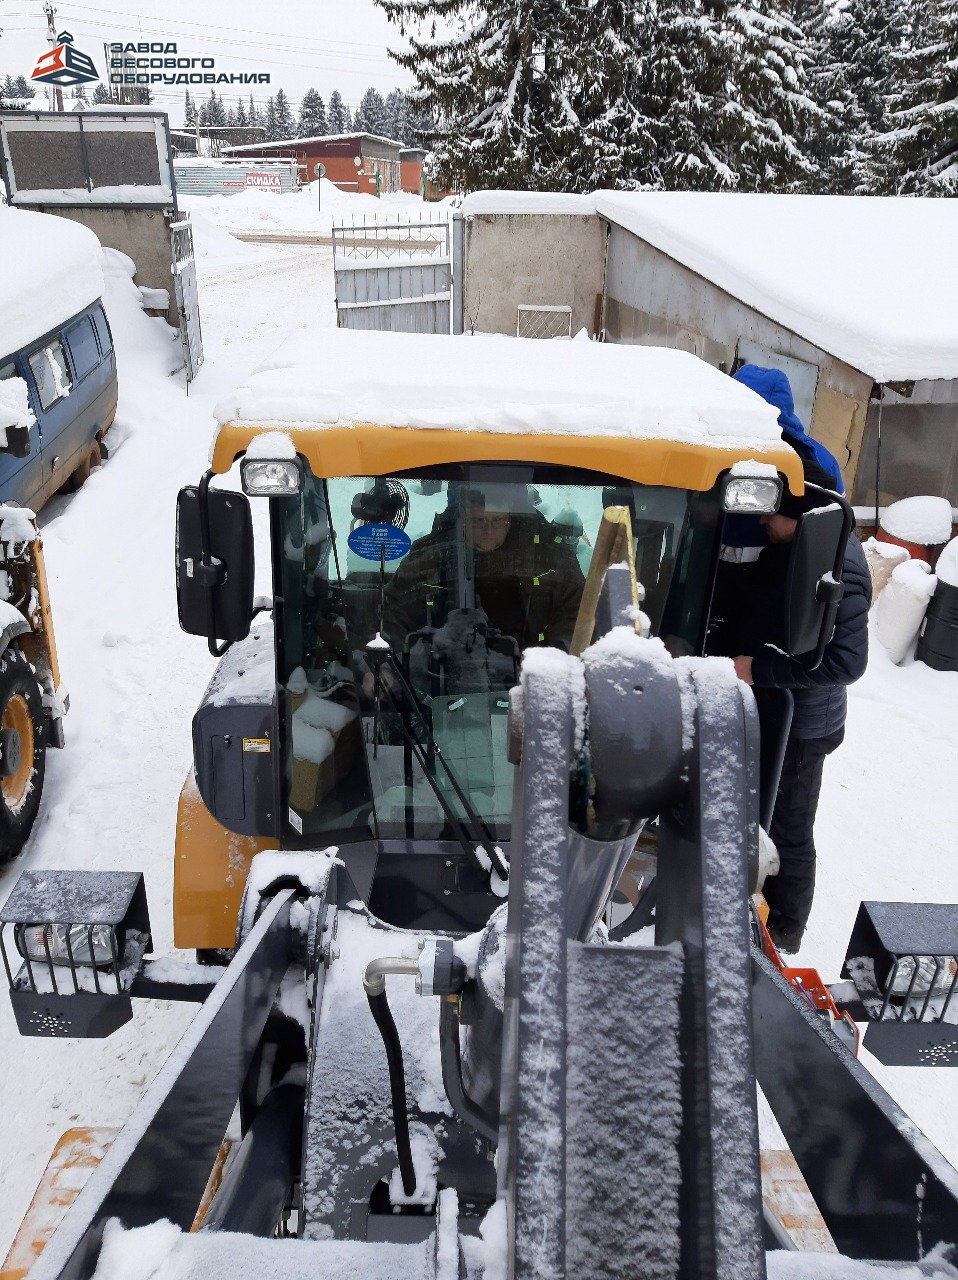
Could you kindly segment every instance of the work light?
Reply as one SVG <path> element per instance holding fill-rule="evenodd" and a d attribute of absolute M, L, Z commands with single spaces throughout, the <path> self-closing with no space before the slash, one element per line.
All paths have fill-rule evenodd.
<path fill-rule="evenodd" d="M 726 513 L 751 514 L 772 514 L 778 509 L 782 488 L 781 480 L 777 477 L 731 476 L 726 483 L 723 496 L 723 508 Z"/>
<path fill-rule="evenodd" d="M 281 497 L 293 496 L 301 492 L 304 486 L 304 476 L 302 464 L 298 458 L 285 459 L 244 458 L 240 465 L 241 481 L 244 492 L 250 496 Z"/>

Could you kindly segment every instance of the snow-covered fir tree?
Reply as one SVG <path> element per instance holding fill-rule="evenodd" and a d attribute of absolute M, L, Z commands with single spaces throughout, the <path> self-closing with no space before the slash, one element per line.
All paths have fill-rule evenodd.
<path fill-rule="evenodd" d="M 571 103 L 581 128 L 580 186 L 586 189 L 605 186 L 634 187 L 657 185 L 658 143 L 656 121 L 648 115 L 653 85 L 653 63 L 657 55 L 657 7 L 654 0 L 608 0 L 590 5 L 581 15 L 583 24 L 578 86 Z"/>
<path fill-rule="evenodd" d="M 315 88 L 309 88 L 302 98 L 297 126 L 297 136 L 303 138 L 325 136 L 328 130 L 325 105 L 321 96 Z"/>
<path fill-rule="evenodd" d="M 362 131 L 379 136 L 383 136 L 385 120 L 385 105 L 381 94 L 374 87 L 370 87 L 365 92 L 354 117 L 353 126 L 356 131 Z M 356 123 L 357 119 L 361 119 L 361 124 Z"/>
<path fill-rule="evenodd" d="M 94 90 L 92 101 L 94 105 L 101 105 L 113 103 L 113 98 L 108 86 L 102 82 L 98 82 Z"/>
<path fill-rule="evenodd" d="M 184 127 L 190 129 L 194 129 L 198 122 L 198 118 L 196 105 L 189 91 L 187 89 L 185 93 L 184 110 Z"/>
<path fill-rule="evenodd" d="M 238 100 L 235 114 L 236 124 L 237 128 L 246 128 L 249 124 L 249 119 L 245 104 L 241 96 Z"/>
<path fill-rule="evenodd" d="M 840 70 L 839 87 L 845 98 L 845 152 L 838 162 L 839 181 L 835 189 L 850 194 L 875 194 L 887 189 L 892 181 L 886 170 L 888 160 L 887 151 L 877 140 L 891 129 L 891 107 L 896 94 L 900 59 L 906 43 L 906 15 L 903 0 L 847 0 L 828 25 L 828 55 L 833 65 Z"/>
<path fill-rule="evenodd" d="M 346 108 L 341 95 L 338 90 L 334 90 L 330 96 L 327 115 L 327 121 L 329 133 L 335 135 L 347 133 L 347 117 Z"/>
<path fill-rule="evenodd" d="M 223 100 L 217 96 L 215 90 L 210 90 L 210 98 L 201 104 L 199 110 L 199 122 L 201 126 L 212 127 L 224 127 L 228 124 L 226 110 Z"/>
<path fill-rule="evenodd" d="M 889 99 L 889 129 L 874 136 L 873 148 L 879 157 L 886 192 L 958 196 L 958 0 L 938 0 L 936 4 L 913 6 L 906 36 L 907 46 L 899 61 L 900 89 Z"/>
<path fill-rule="evenodd" d="M 584 182 L 581 170 L 581 127 L 571 100 L 575 90 L 582 24 L 579 7 L 552 0 L 375 0 L 406 34 L 410 50 L 393 54 L 397 61 L 416 76 L 417 83 L 409 98 L 413 107 L 436 122 L 425 139 L 433 152 L 433 173 L 441 181 L 460 179 L 470 188 L 497 187 L 571 191 Z"/>
<path fill-rule="evenodd" d="M 274 99 L 271 95 L 267 100 L 263 115 L 262 124 L 265 130 L 265 141 L 277 141 L 281 136 L 277 131 L 277 121 L 276 104 Z"/>
<path fill-rule="evenodd" d="M 721 17 L 730 70 L 724 93 L 720 96 L 719 143 L 726 162 L 736 175 L 736 188 L 741 191 L 787 191 L 814 184 L 818 169 L 806 148 L 807 135 L 823 114 L 808 95 L 803 32 L 785 17 L 777 5 L 766 0 L 741 0 L 725 7 Z"/>
<path fill-rule="evenodd" d="M 399 141 L 403 140 L 406 124 L 406 107 L 405 96 L 400 89 L 394 89 L 385 97 L 382 127 L 383 136 Z"/>
<path fill-rule="evenodd" d="M 31 99 L 36 95 L 37 87 L 33 82 L 29 81 L 21 74 L 15 78 L 15 96 L 22 99 Z"/>
<path fill-rule="evenodd" d="M 249 98 L 248 117 L 248 122 L 249 126 L 255 128 L 262 127 L 264 122 L 262 114 L 258 108 L 251 93 Z"/>
<path fill-rule="evenodd" d="M 296 136 L 296 127 L 289 101 L 282 88 L 279 88 L 275 97 L 275 126 L 276 132 L 274 136 L 277 139 L 287 139 Z"/>

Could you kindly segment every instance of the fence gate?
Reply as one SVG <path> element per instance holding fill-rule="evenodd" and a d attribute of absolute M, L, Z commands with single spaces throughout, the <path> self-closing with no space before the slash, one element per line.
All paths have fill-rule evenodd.
<path fill-rule="evenodd" d="M 204 359 L 192 230 L 191 223 L 187 220 L 171 223 L 173 258 L 172 267 L 187 385 L 194 379 Z"/>
<path fill-rule="evenodd" d="M 354 329 L 449 334 L 451 325 L 452 278 L 450 224 L 443 214 L 434 219 L 414 222 L 357 221 L 332 227 L 337 327 Z"/>

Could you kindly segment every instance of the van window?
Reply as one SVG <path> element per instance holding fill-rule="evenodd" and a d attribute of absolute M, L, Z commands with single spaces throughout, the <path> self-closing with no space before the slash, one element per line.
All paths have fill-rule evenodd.
<path fill-rule="evenodd" d="M 101 354 L 105 356 L 112 350 L 112 342 L 109 328 L 102 305 L 98 305 L 92 313 L 98 335 Z"/>
<path fill-rule="evenodd" d="M 46 410 L 59 400 L 69 395 L 73 387 L 62 345 L 59 339 L 55 339 L 29 357 L 29 364 L 34 377 L 42 410 Z"/>
<path fill-rule="evenodd" d="M 75 375 L 78 380 L 82 378 L 94 368 L 100 360 L 96 338 L 92 322 L 89 317 L 85 317 L 65 332 L 73 363 Z"/>

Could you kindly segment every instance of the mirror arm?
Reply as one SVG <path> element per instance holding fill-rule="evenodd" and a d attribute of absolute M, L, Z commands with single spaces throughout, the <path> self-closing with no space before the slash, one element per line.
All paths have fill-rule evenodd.
<path fill-rule="evenodd" d="M 226 573 L 224 565 L 212 555 L 212 543 L 208 499 L 208 493 L 213 474 L 212 470 L 207 470 L 200 482 L 198 489 L 202 559 L 195 570 L 205 586 L 208 612 L 208 648 L 213 657 L 222 657 L 231 645 L 230 640 L 219 644 L 217 640 L 214 594 L 214 589 L 226 581 Z"/>

